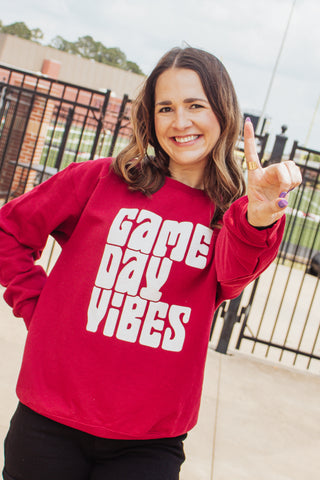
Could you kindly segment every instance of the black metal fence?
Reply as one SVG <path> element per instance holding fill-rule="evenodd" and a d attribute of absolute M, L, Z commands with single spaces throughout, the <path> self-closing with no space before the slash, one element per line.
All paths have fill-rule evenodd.
<path fill-rule="evenodd" d="M 320 268 L 320 152 L 303 147 L 294 142 L 290 156 L 301 168 L 303 181 L 299 188 L 291 192 L 284 237 L 276 261 L 236 299 L 223 303 L 215 314 L 212 330 L 211 341 L 217 351 L 225 353 L 235 350 L 254 354 L 278 362 L 319 373 L 320 369 L 320 288 L 319 284 Z"/>
<path fill-rule="evenodd" d="M 126 94 L 122 99 L 114 98 L 109 90 L 101 92 L 57 81 L 0 65 L 0 136 L 0 201 L 5 202 L 31 188 L 71 163 L 102 157 L 112 156 L 127 142 L 131 131 L 129 121 L 130 100 Z"/>
<path fill-rule="evenodd" d="M 300 166 L 303 176 L 303 184 L 291 193 L 285 233 L 277 259 L 270 268 L 235 300 L 224 302 L 215 313 L 211 335 L 211 343 L 219 352 L 226 353 L 236 349 L 313 371 L 320 372 L 320 289 L 319 285 L 320 265 L 320 180 L 320 152 L 301 147 L 295 141 L 290 157 Z M 113 98 L 110 91 L 101 92 L 57 81 L 0 65 L 0 168 L 0 204 L 6 202 L 38 184 L 70 163 L 114 155 L 127 144 L 131 131 L 129 119 L 131 102 L 127 95 L 120 99 Z M 41 260 L 45 268 L 50 269 L 59 251 L 57 244 L 50 242 Z M 259 157 L 263 164 L 268 134 L 256 136 Z M 239 138 L 238 155 L 243 159 L 243 138 Z"/>

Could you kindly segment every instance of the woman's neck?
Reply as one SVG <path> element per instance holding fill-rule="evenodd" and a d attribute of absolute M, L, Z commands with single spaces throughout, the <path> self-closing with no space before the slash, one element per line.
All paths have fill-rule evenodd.
<path fill-rule="evenodd" d="M 204 189 L 203 174 L 203 173 L 191 171 L 187 169 L 180 170 L 180 169 L 169 168 L 170 172 L 172 178 L 193 188 L 202 190 Z"/>

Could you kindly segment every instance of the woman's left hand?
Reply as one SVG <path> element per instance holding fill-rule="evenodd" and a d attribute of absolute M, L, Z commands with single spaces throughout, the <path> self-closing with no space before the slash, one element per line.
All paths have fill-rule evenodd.
<path fill-rule="evenodd" d="M 288 196 L 289 192 L 300 184 L 302 179 L 300 170 L 293 161 L 286 161 L 274 164 L 264 168 L 261 165 L 256 149 L 253 126 L 250 120 L 247 118 L 244 128 L 244 147 L 245 155 L 248 171 L 248 182 L 247 186 L 248 204 L 248 210 L 247 214 L 248 222 L 253 226 L 258 227 L 270 225 L 282 217 L 285 213 L 288 202 Z"/>

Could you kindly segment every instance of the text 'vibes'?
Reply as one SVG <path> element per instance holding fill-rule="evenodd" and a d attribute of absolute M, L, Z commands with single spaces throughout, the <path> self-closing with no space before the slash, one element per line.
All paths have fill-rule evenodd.
<path fill-rule="evenodd" d="M 160 216 L 150 211 L 133 208 L 121 208 L 115 218 L 110 229 L 91 296 L 88 312 L 87 331 L 97 332 L 100 323 L 104 322 L 103 335 L 132 343 L 138 342 L 142 345 L 154 348 L 161 348 L 168 351 L 178 352 L 182 350 L 186 333 L 186 327 L 191 315 L 191 307 L 161 302 L 162 289 L 169 277 L 175 262 L 183 262 L 190 268 L 205 269 L 212 235 L 211 229 L 201 224 L 195 224 L 187 221 L 179 222 L 171 220 L 165 220 Z"/>

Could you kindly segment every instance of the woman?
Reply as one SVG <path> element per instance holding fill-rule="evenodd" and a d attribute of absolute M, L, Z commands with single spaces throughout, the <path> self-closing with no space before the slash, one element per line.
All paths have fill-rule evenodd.
<path fill-rule="evenodd" d="M 240 166 L 233 154 L 240 127 L 240 114 L 233 86 L 222 63 L 207 52 L 187 48 L 170 50 L 159 62 L 147 80 L 133 108 L 132 120 L 133 134 L 130 144 L 114 161 L 103 159 L 72 165 L 30 192 L 4 206 L 0 212 L 0 281 L 6 288 L 5 299 L 13 308 L 14 314 L 23 318 L 29 330 L 17 390 L 20 401 L 5 442 L 6 461 L 3 474 L 5 480 L 72 479 L 177 480 L 184 457 L 183 441 L 197 420 L 210 327 L 215 308 L 225 299 L 235 297 L 272 262 L 276 255 L 283 231 L 287 192 L 301 182 L 300 172 L 292 161 L 262 169 L 256 154 L 252 124 L 248 120 L 244 126 L 245 150 L 248 168 L 248 197 L 243 196 L 245 187 Z M 49 278 L 35 263 L 50 234 L 61 244 L 62 252 Z"/>

